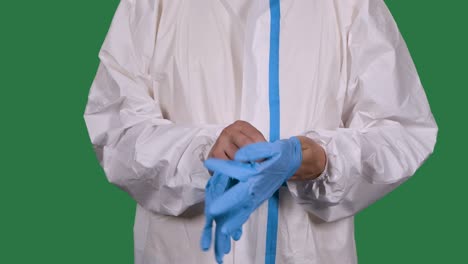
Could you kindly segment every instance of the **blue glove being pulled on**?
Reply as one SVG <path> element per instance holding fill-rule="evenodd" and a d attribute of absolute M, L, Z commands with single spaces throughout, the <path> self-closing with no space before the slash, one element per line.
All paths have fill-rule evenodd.
<path fill-rule="evenodd" d="M 270 198 L 281 186 L 284 182 L 294 175 L 301 165 L 302 161 L 302 151 L 300 141 L 296 136 L 286 140 L 280 140 L 272 143 L 264 142 L 256 143 L 248 145 L 238 150 L 234 160 L 209 159 L 205 161 L 205 166 L 210 170 L 230 177 L 241 181 L 210 203 L 206 209 L 206 214 L 215 219 L 223 219 L 216 224 L 220 226 L 220 232 L 228 236 L 235 236 L 249 217 L 262 203 Z"/>
<path fill-rule="evenodd" d="M 215 172 L 208 182 L 205 189 L 205 217 L 206 221 L 200 241 L 202 250 L 206 251 L 209 250 L 212 240 L 212 235 L 213 221 L 216 221 L 215 238 L 214 249 L 216 261 L 222 263 L 223 256 L 229 253 L 231 248 L 231 237 L 227 234 L 220 231 L 223 224 L 229 216 L 228 214 L 215 218 L 208 213 L 208 208 L 210 208 L 212 203 L 226 191 L 237 183 L 237 180 L 229 177 L 218 172 Z M 242 233 L 240 228 L 232 234 L 234 240 L 239 240 Z"/>

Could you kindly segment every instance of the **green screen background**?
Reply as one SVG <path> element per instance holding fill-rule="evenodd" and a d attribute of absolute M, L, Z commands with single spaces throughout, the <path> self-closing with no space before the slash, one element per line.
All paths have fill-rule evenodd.
<path fill-rule="evenodd" d="M 87 94 L 98 65 L 97 55 L 119 0 L 50 1 L 1 1 L 0 8 L 1 125 L 0 194 L 0 263 L 131 263 L 133 259 L 132 229 L 135 204 L 129 196 L 107 182 L 90 145 L 82 116 L 87 99 Z M 388 4 L 407 42 L 416 64 L 440 129 L 436 151 L 411 180 L 386 197 L 359 214 L 356 219 L 356 238 L 360 264 L 387 263 L 459 263 L 466 258 L 468 232 L 466 186 L 468 182 L 466 168 L 466 122 L 468 62 L 467 50 L 467 1 L 387 0 Z"/>

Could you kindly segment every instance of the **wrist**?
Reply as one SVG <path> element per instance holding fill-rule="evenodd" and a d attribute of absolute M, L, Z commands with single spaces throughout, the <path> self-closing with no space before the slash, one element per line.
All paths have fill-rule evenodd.
<path fill-rule="evenodd" d="M 327 159 L 325 149 L 311 139 L 307 137 L 301 136 L 297 136 L 301 144 L 302 152 L 302 162 L 300 168 L 296 172 L 292 179 L 293 180 L 311 180 L 315 179 L 323 173 L 325 169 L 327 163 Z"/>

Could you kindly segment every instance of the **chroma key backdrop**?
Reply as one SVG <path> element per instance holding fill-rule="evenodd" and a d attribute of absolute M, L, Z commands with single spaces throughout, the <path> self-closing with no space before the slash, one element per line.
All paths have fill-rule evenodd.
<path fill-rule="evenodd" d="M 98 66 L 98 54 L 119 0 L 43 1 L 24 1 L 1 1 L 0 6 L 1 127 L 0 192 L 0 263 L 49 263 L 68 264 L 98 263 L 127 264 L 133 262 L 133 239 L 132 230 L 136 204 L 127 194 L 108 183 L 97 161 L 87 134 L 83 116 L 89 90 Z M 468 181 L 467 139 L 468 77 L 468 6 L 467 1 L 386 0 L 411 52 L 439 127 L 438 142 L 434 153 L 410 180 L 384 198 L 357 215 L 355 220 L 358 257 L 361 264 L 428 263 L 462 263 L 466 260 Z"/>

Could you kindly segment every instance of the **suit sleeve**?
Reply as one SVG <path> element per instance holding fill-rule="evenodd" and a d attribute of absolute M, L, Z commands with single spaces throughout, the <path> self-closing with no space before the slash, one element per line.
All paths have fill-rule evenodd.
<path fill-rule="evenodd" d="M 150 63 L 154 53 L 160 10 L 159 1 L 122 0 L 117 10 L 106 38 L 99 55 L 101 63 L 91 88 L 84 116 L 90 138 L 97 154 L 100 163 L 109 181 L 127 192 L 143 207 L 155 213 L 170 215 L 180 215 L 191 206 L 204 200 L 204 188 L 209 175 L 203 165 L 203 161 L 215 140 L 220 127 L 210 125 L 194 126 L 177 124 L 164 118 L 157 96 L 157 82 L 153 81 L 150 72 Z"/>
<path fill-rule="evenodd" d="M 436 141 L 438 129 L 432 114 L 424 91 L 406 45 L 389 11 L 382 0 L 370 0 L 361 6 L 358 14 L 353 21 L 348 34 L 348 58 L 347 65 L 349 72 L 349 77 L 342 115 L 343 127 L 333 130 L 320 130 L 308 131 L 304 134 L 320 143 L 326 151 L 328 160 L 325 173 L 313 181 L 299 182 L 288 181 L 289 189 L 294 198 L 307 210 L 326 221 L 335 221 L 355 214 L 393 190 L 413 175 L 433 151 Z"/>

